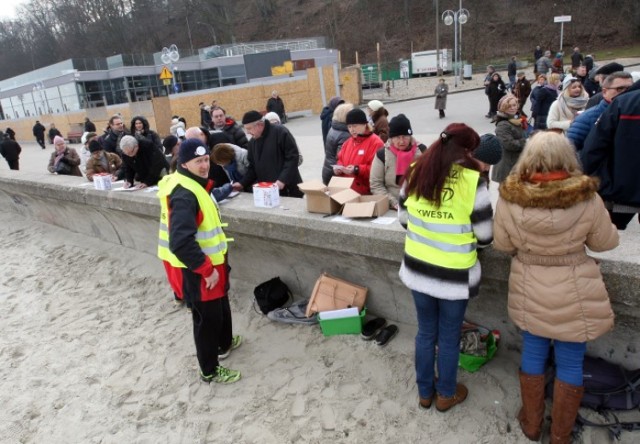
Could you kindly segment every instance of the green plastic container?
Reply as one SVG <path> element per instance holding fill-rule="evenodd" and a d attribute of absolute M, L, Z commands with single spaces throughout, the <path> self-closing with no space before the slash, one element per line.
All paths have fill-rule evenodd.
<path fill-rule="evenodd" d="M 493 334 L 490 330 L 487 335 L 487 356 L 478 356 L 460 353 L 459 356 L 459 367 L 460 367 L 469 372 L 475 372 L 492 359 L 497 351 L 497 345 Z"/>
<path fill-rule="evenodd" d="M 360 312 L 359 316 L 338 319 L 322 320 L 322 313 L 318 314 L 319 323 L 324 336 L 330 336 L 342 334 L 360 334 L 362 330 L 363 322 L 366 315 L 366 307 Z"/>

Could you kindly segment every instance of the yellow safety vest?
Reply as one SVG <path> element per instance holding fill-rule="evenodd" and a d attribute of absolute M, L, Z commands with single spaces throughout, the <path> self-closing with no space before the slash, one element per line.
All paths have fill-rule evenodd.
<path fill-rule="evenodd" d="M 227 242 L 233 240 L 227 238 L 222 228 L 228 225 L 221 222 L 218 209 L 212 198 L 202 186 L 192 179 L 177 172 L 166 176 L 158 184 L 159 190 L 157 194 L 160 200 L 161 208 L 158 248 L 158 257 L 163 260 L 169 262 L 173 267 L 186 268 L 185 264 L 178 259 L 169 248 L 168 209 L 168 197 L 177 185 L 184 187 L 195 195 L 203 215 L 202 223 L 197 227 L 196 240 L 203 252 L 210 258 L 213 265 L 220 265 L 224 263 L 227 246 Z"/>
<path fill-rule="evenodd" d="M 473 210 L 479 177 L 479 172 L 456 165 L 453 165 L 443 187 L 441 204 L 438 208 L 431 202 L 423 198 L 417 198 L 415 194 L 409 196 L 405 203 L 408 211 L 408 222 L 405 243 L 405 254 L 423 262 L 451 269 L 469 269 L 477 262 L 476 238 L 473 232 L 470 216 Z"/>

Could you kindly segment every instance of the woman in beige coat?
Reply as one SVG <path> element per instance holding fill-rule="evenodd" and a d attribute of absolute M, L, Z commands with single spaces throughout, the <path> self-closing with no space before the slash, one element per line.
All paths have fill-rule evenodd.
<path fill-rule="evenodd" d="M 509 284 L 508 308 L 510 318 L 522 330 L 523 342 L 520 377 L 522 404 L 518 417 L 523 433 L 532 441 L 540 438 L 544 413 L 544 370 L 552 339 L 554 343 L 556 369 L 552 414 L 551 443 L 568 443 L 582 396 L 582 365 L 587 342 L 610 331 L 614 323 L 614 317 L 597 262 L 586 254 L 586 249 L 603 252 L 618 246 L 618 234 L 597 192 L 598 180 L 582 175 L 573 148 L 565 137 L 552 132 L 538 133 L 530 139 L 513 171 L 501 185 L 494 223 L 494 248 L 513 255 Z"/>

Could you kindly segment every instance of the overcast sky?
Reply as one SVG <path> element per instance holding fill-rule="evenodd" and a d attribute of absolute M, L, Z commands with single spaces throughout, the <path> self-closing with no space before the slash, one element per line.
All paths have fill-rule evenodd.
<path fill-rule="evenodd" d="M 2 0 L 2 7 L 0 10 L 0 18 L 16 18 L 16 12 L 15 10 L 18 5 L 26 3 L 27 0 Z"/>

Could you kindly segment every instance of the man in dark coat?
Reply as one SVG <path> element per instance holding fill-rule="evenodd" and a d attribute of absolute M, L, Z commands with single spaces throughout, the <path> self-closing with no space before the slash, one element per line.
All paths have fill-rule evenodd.
<path fill-rule="evenodd" d="M 6 133 L 2 142 L 0 145 L 0 154 L 4 157 L 8 164 L 11 170 L 19 170 L 19 156 L 21 152 L 21 146 Z"/>
<path fill-rule="evenodd" d="M 101 136 L 99 140 L 105 151 L 118 154 L 122 157 L 122 153 L 119 144 L 122 137 L 127 134 L 125 130 L 123 119 L 118 115 L 114 115 L 109 120 L 109 127 L 105 133 Z"/>
<path fill-rule="evenodd" d="M 248 140 L 246 134 L 237 122 L 231 118 L 226 116 L 226 111 L 221 107 L 217 106 L 211 110 L 211 118 L 212 116 L 211 128 L 215 131 L 224 132 L 229 138 L 231 143 L 246 149 L 248 145 Z"/>
<path fill-rule="evenodd" d="M 274 125 L 267 121 L 263 120 L 261 113 L 257 111 L 250 111 L 244 114 L 242 122 L 246 131 L 253 137 L 248 146 L 248 158 L 249 166 L 246 174 L 241 182 L 232 184 L 235 190 L 240 191 L 244 188 L 258 182 L 274 182 L 278 186 L 281 196 L 300 197 L 304 196 L 297 186 L 302 180 L 298 167 L 299 153 L 296 141 L 287 128 L 281 125 Z"/>
<path fill-rule="evenodd" d="M 522 115 L 524 114 L 523 108 L 531 92 L 531 82 L 526 78 L 525 73 L 521 71 L 517 73 L 517 80 L 514 86 L 513 91 L 514 95 L 518 98 L 519 104 L 519 114 Z"/>
<path fill-rule="evenodd" d="M 96 127 L 94 123 L 87 117 L 85 118 L 84 127 L 84 132 L 96 132 Z"/>
<path fill-rule="evenodd" d="M 573 52 L 571 56 L 572 66 L 572 72 L 574 72 L 575 73 L 578 67 L 581 66 L 584 61 L 584 58 L 580 51 L 578 47 L 575 47 Z"/>
<path fill-rule="evenodd" d="M 124 188 L 128 188 L 132 187 L 139 189 L 156 185 L 161 178 L 169 172 L 169 166 L 163 153 L 155 147 L 152 143 L 145 139 L 138 139 L 129 135 L 124 135 L 120 142 L 120 147 L 123 154 Z"/>
<path fill-rule="evenodd" d="M 637 81 L 624 93 L 617 96 L 602 114 L 588 135 L 581 153 L 581 158 L 585 174 L 597 176 L 600 180 L 600 187 L 598 192 L 607 205 L 613 222 L 619 230 L 624 230 L 636 213 L 640 212 L 640 177 L 638 173 L 640 169 L 640 127 L 637 123 L 640 119 L 640 81 Z"/>
<path fill-rule="evenodd" d="M 283 124 L 287 121 L 284 102 L 279 96 L 277 90 L 273 90 L 271 96 L 267 101 L 266 108 L 267 112 L 275 112 L 279 116 L 281 121 Z"/>
<path fill-rule="evenodd" d="M 34 125 L 32 130 L 33 134 L 36 139 L 37 143 L 41 146 L 42 149 L 45 149 L 45 133 L 46 129 L 44 125 L 43 125 L 38 121 L 36 121 L 35 125 Z"/>
<path fill-rule="evenodd" d="M 200 126 L 201 126 L 208 129 L 210 128 L 212 122 L 212 118 L 210 113 L 210 109 L 207 105 L 206 107 L 203 101 L 199 103 L 201 120 Z"/>

